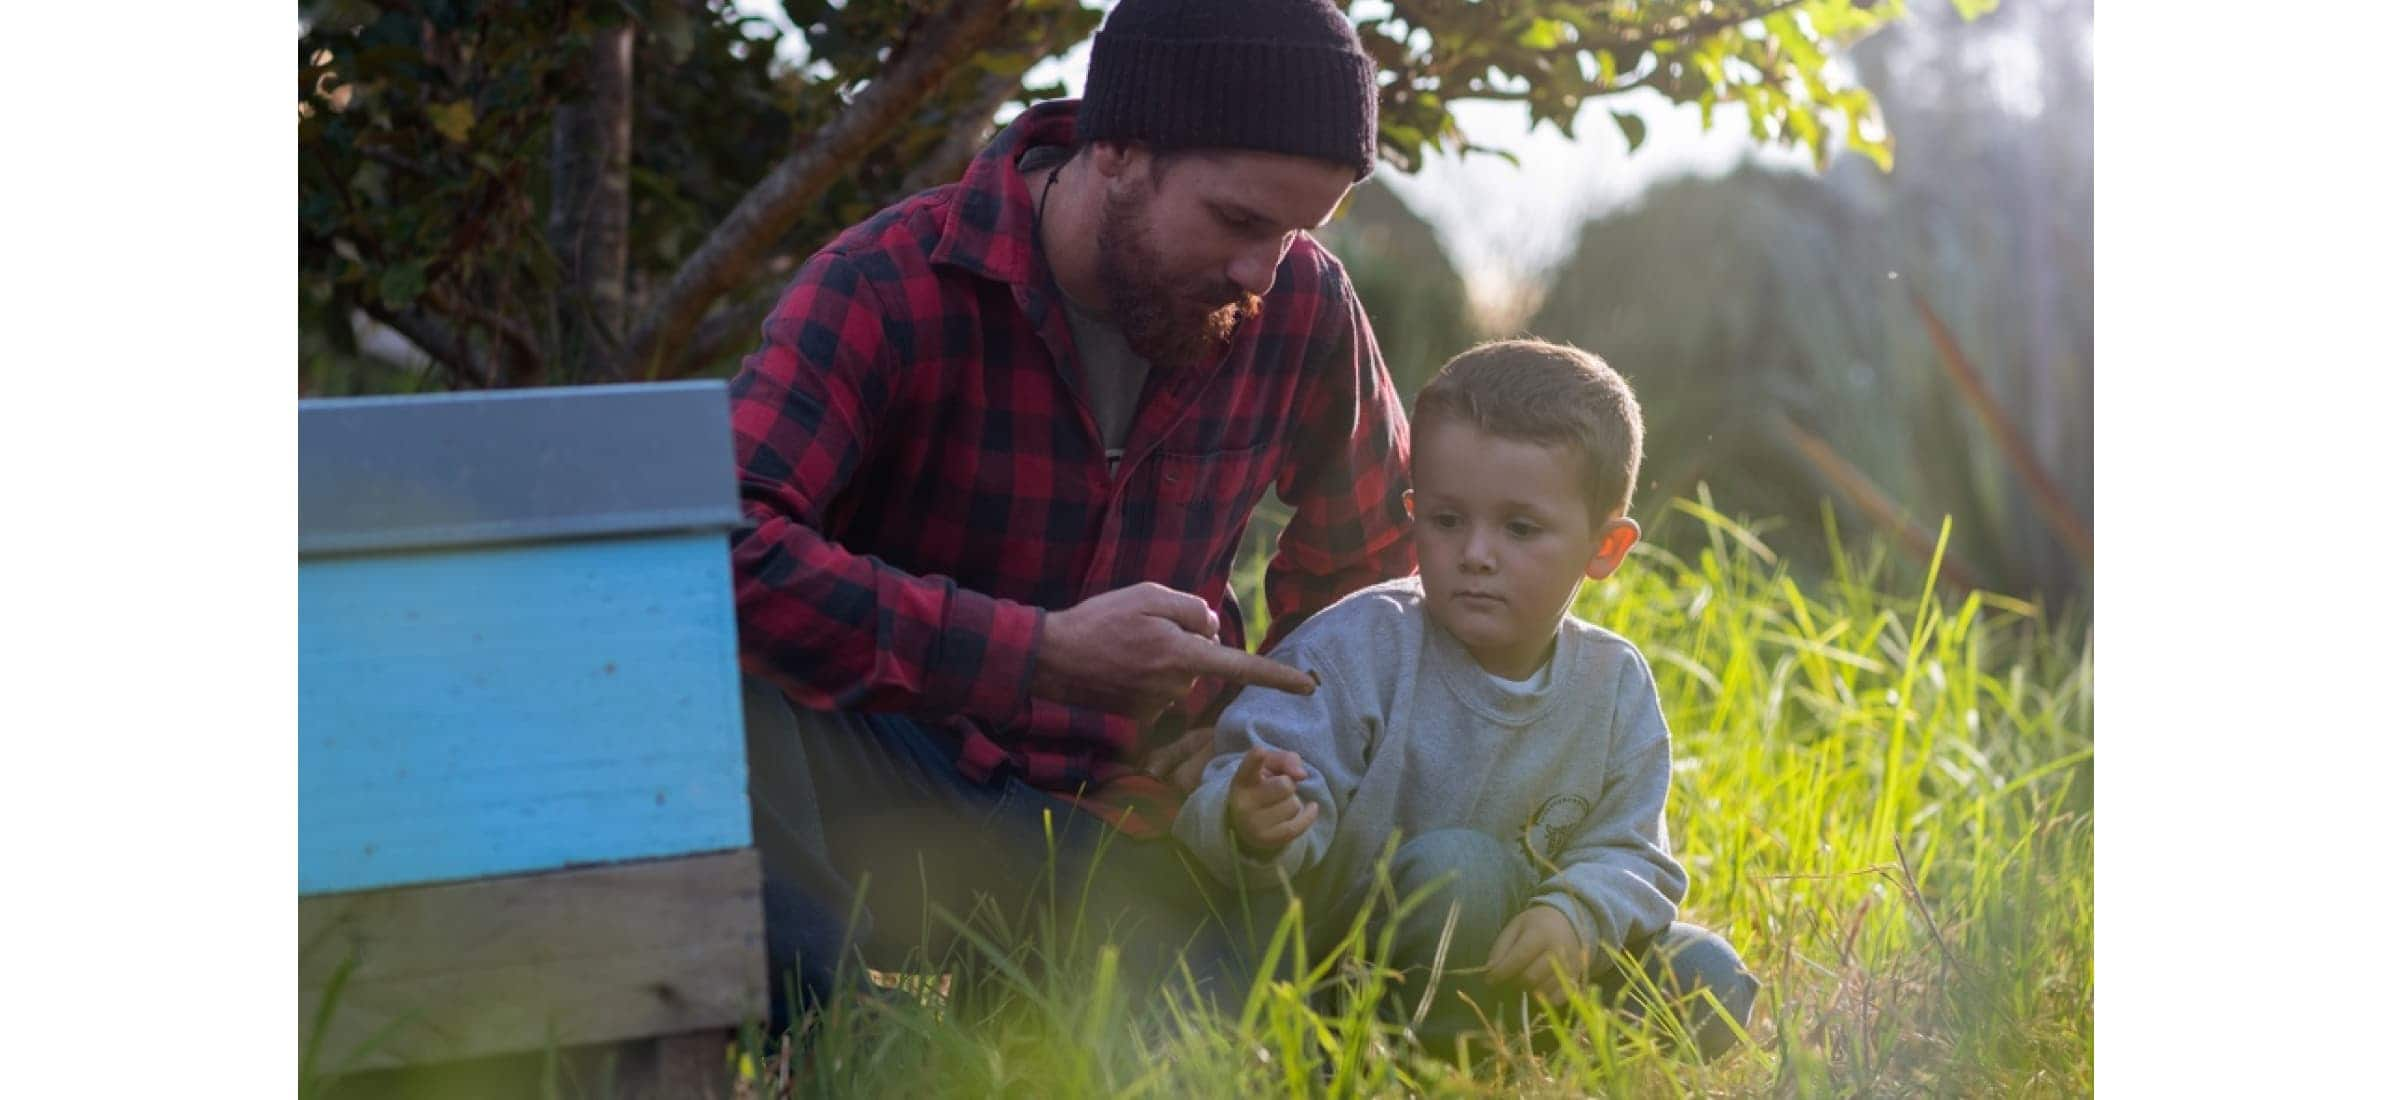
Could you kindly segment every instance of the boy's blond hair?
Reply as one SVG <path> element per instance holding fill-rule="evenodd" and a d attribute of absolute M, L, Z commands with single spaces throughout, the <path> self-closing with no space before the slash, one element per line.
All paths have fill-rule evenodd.
<path fill-rule="evenodd" d="M 1628 383 L 1599 357 L 1575 347 L 1532 339 L 1512 339 L 1485 342 L 1450 359 L 1418 394 L 1411 420 L 1416 432 L 1440 417 L 1453 417 L 1491 435 L 1540 445 L 1573 447 L 1579 456 L 1580 479 L 1595 523 L 1627 511 L 1641 463 L 1643 435 L 1641 409 Z"/>

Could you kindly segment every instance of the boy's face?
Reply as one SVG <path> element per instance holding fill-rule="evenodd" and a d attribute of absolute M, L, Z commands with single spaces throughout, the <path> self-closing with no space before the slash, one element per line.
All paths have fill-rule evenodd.
<path fill-rule="evenodd" d="M 1602 579 L 1615 570 L 1639 535 L 1635 522 L 1615 516 L 1593 517 L 1578 475 L 1575 450 L 1494 436 L 1452 416 L 1438 416 L 1420 427 L 1413 451 L 1414 489 L 1409 498 L 1421 576 L 1430 615 L 1467 647 L 1482 667 L 1499 676 L 1524 680 L 1542 664 L 1582 578 Z"/>

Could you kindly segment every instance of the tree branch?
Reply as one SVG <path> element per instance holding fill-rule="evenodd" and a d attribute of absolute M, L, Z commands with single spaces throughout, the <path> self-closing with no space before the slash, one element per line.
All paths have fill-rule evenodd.
<path fill-rule="evenodd" d="M 753 340 L 781 296 L 776 289 L 718 310 L 697 327 L 683 350 L 668 368 L 658 374 L 658 380 L 678 379 L 691 376 L 729 351 L 742 337 Z"/>
<path fill-rule="evenodd" d="M 1581 40 L 1575 47 L 1582 50 L 1603 49 L 1619 46 L 1648 46 L 1656 41 L 1699 38 L 1729 27 L 1768 16 L 1803 3 L 1808 0 L 1766 0 L 1751 9 L 1717 13 L 1706 16 L 1689 15 L 1641 33 L 1624 32 L 1612 38 Z"/>
<path fill-rule="evenodd" d="M 1514 91 L 1489 88 L 1485 89 L 1467 89 L 1452 96 L 1450 102 L 1469 100 L 1525 103 L 1532 102 L 1536 97 L 1532 91 Z M 1650 85 L 1657 75 L 1665 71 L 1664 67 L 1656 66 L 1631 81 L 1591 91 L 1580 97 L 1582 103 L 1599 98 L 1623 94 Z"/>
<path fill-rule="evenodd" d="M 947 133 L 928 155 L 907 174 L 901 185 L 902 192 L 910 194 L 956 180 L 986 141 L 994 114 L 1020 85 L 1020 72 L 1010 75 L 994 74 L 985 77 L 973 100 L 965 106 Z"/>
<path fill-rule="evenodd" d="M 484 308 L 456 300 L 436 285 L 424 289 L 422 298 L 434 311 L 468 321 L 489 331 L 496 342 L 502 343 L 512 352 L 514 363 L 527 368 L 539 364 L 542 358 L 539 343 L 529 328 L 518 320 Z M 509 375 L 521 372 L 500 372 L 484 369 L 485 386 L 504 385 Z"/>
<path fill-rule="evenodd" d="M 882 75 L 871 82 L 839 115 L 755 186 L 677 271 L 656 307 L 631 335 L 620 377 L 643 378 L 676 361 L 711 304 L 742 281 L 765 251 L 862 155 L 886 140 L 956 66 L 991 40 L 1017 0 L 966 0 L 930 19 Z"/>
<path fill-rule="evenodd" d="M 459 382 L 473 388 L 487 389 L 493 384 L 494 372 L 475 355 L 467 344 L 436 321 L 414 310 L 392 311 L 369 301 L 360 306 L 367 315 L 398 333 L 421 350 Z"/>
<path fill-rule="evenodd" d="M 1623 29 L 1607 37 L 1586 37 L 1568 46 L 1572 52 L 1627 47 L 1643 47 L 1659 41 L 1698 38 L 1751 20 L 1760 19 L 1809 1 L 1805 0 L 1760 0 L 1749 7 L 1703 15 L 1691 13 L 1651 28 Z M 1413 5 L 1400 2 L 1394 5 L 1396 16 L 1411 27 L 1436 26 L 1436 20 L 1422 18 L 1410 9 Z M 1467 51 L 1451 51 L 1451 56 L 1465 56 Z"/>
<path fill-rule="evenodd" d="M 1667 70 L 1665 66 L 1658 65 L 1632 80 L 1588 94 L 1584 99 L 1589 100 L 1597 98 L 1622 94 L 1650 86 L 1657 77 Z"/>
<path fill-rule="evenodd" d="M 1071 9 L 1059 9 L 1047 17 L 1043 28 L 1020 49 L 1020 66 L 1008 65 L 984 77 L 972 100 L 961 109 L 942 141 L 902 180 L 902 191 L 910 194 L 958 179 L 972 158 L 990 138 L 996 112 L 1020 89 L 1023 75 L 1042 58 L 1068 48 L 1074 29 Z"/>
<path fill-rule="evenodd" d="M 381 148 L 372 146 L 361 146 L 357 151 L 368 159 L 411 174 L 417 178 L 438 181 L 443 177 L 431 167 L 421 162 Z"/>

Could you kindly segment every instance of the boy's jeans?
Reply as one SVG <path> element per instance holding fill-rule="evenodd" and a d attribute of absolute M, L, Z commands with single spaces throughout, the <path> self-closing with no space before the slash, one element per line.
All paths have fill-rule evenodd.
<path fill-rule="evenodd" d="M 955 743 L 900 715 L 797 711 L 768 683 L 750 678 L 744 683 L 752 815 L 761 864 L 774 1032 L 788 1028 L 793 999 L 801 1012 L 829 995 L 844 961 L 847 982 L 862 982 L 861 967 L 975 973 L 982 954 L 955 935 L 952 921 L 965 921 L 1005 952 L 1032 943 L 1032 973 L 1053 943 L 1089 949 L 1106 940 L 1121 946 L 1122 985 L 1133 995 L 1155 991 L 1173 979 L 1181 952 L 1202 993 L 1232 1006 L 1251 980 L 1212 909 L 1218 898 L 1206 875 L 1172 843 L 1131 841 L 1094 816 L 1010 777 L 993 784 L 974 783 L 955 770 Z"/>
<path fill-rule="evenodd" d="M 1446 969 L 1482 967 L 1505 925 L 1528 905 L 1539 879 L 1518 848 L 1473 830 L 1453 829 L 1428 833 L 1399 845 L 1389 872 L 1398 897 L 1434 890 L 1397 928 L 1393 946 L 1394 963 L 1407 972 L 1405 990 L 1418 990 L 1425 984 L 1450 907 L 1460 908 L 1446 956 Z M 1627 944 L 1627 952 L 1676 1011 L 1706 1059 L 1728 1050 L 1736 1040 L 1702 993 L 1706 990 L 1741 1028 L 1747 1021 L 1759 984 L 1724 939 L 1696 925 L 1677 923 L 1645 942 Z M 1479 1012 L 1520 1025 L 1519 992 L 1492 989 L 1482 973 L 1442 974 L 1418 1033 L 1432 1049 L 1451 1050 L 1455 1037 L 1481 1028 Z M 1641 1017 L 1649 1006 L 1621 969 L 1598 957 L 1592 982 L 1604 1000 L 1632 1017 Z"/>

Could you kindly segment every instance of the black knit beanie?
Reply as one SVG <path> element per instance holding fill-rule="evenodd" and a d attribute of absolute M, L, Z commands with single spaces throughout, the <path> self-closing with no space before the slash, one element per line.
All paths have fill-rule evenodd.
<path fill-rule="evenodd" d="M 1145 144 L 1157 149 L 1234 148 L 1293 154 L 1353 166 L 1357 181 L 1369 175 L 1375 162 L 1377 135 L 1376 67 L 1338 6 L 1328 0 L 1122 0 L 1095 36 L 1084 99 L 1076 119 L 1080 139 Z"/>

